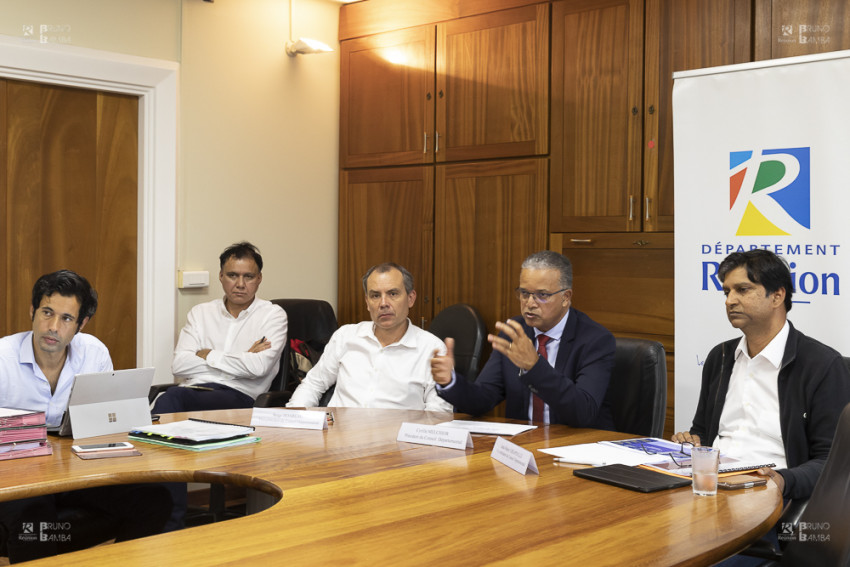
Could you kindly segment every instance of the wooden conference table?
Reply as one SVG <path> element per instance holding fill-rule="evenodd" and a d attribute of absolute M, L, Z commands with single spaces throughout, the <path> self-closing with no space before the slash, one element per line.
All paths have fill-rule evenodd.
<path fill-rule="evenodd" d="M 541 474 L 521 475 L 489 457 L 495 437 L 473 436 L 475 448 L 464 451 L 396 442 L 401 422 L 436 424 L 453 418 L 451 414 L 399 410 L 333 409 L 335 422 L 327 431 L 257 428 L 261 443 L 201 453 L 135 442 L 144 456 L 84 461 L 71 454 L 69 439 L 53 440 L 54 456 L 1 462 L 0 501 L 97 485 L 153 481 L 208 482 L 218 480 L 258 490 L 272 506 L 255 514 L 223 522 L 62 555 L 61 565 L 273 565 L 358 564 L 381 565 L 529 564 L 538 565 L 708 565 L 732 554 L 767 532 L 780 516 L 781 497 L 773 482 L 764 487 L 719 493 L 716 497 L 693 497 L 690 486 L 647 495 L 574 477 L 571 470 L 535 449 L 629 437 L 623 434 L 558 426 L 542 427 L 509 439 L 533 452 Z M 199 413 L 206 419 L 249 424 L 251 409 Z M 127 435 L 109 435 L 87 441 L 125 440 Z M 56 558 L 31 563 L 56 565 Z M 187 414 L 174 414 L 165 418 L 184 419 Z"/>

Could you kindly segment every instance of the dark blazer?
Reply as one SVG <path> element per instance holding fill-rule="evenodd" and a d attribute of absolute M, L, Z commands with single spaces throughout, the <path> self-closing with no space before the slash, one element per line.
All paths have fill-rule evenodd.
<path fill-rule="evenodd" d="M 605 401 L 614 359 L 615 339 L 609 331 L 578 310 L 572 307 L 560 343 L 555 368 L 541 357 L 532 369 L 520 376 L 518 367 L 498 351 L 493 351 L 485 366 L 474 383 L 469 383 L 459 375 L 451 387 L 438 390 L 439 395 L 454 405 L 456 412 L 478 415 L 484 414 L 506 398 L 506 417 L 527 421 L 532 391 L 549 404 L 550 422 L 577 427 L 588 427 L 613 430 L 614 424 L 609 405 Z M 521 317 L 517 317 L 527 335 L 534 341 L 534 329 L 526 325 Z"/>
<path fill-rule="evenodd" d="M 778 392 L 781 430 L 788 468 L 776 470 L 785 480 L 784 497 L 794 499 L 808 499 L 827 459 L 840 413 L 850 400 L 850 374 L 841 355 L 833 349 L 799 332 L 789 321 L 790 329 L 778 377 Z M 699 435 L 702 445 L 712 445 L 719 433 L 719 423 L 724 406 L 735 361 L 735 351 L 741 337 L 716 345 L 709 354 L 703 367 L 700 396 L 690 433 Z"/>

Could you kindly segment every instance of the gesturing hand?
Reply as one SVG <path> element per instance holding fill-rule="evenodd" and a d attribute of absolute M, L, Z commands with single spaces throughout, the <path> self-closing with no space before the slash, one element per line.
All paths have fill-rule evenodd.
<path fill-rule="evenodd" d="M 454 367 L 454 355 L 453 357 L 454 342 L 454 338 L 445 338 L 446 350 L 446 355 L 440 355 L 438 350 L 435 349 L 431 361 L 431 370 L 433 379 L 436 383 L 444 386 L 450 383 L 452 378 L 452 371 Z"/>
<path fill-rule="evenodd" d="M 489 334 L 487 338 L 493 348 L 509 358 L 512 363 L 523 370 L 528 371 L 537 363 L 538 355 L 533 343 L 524 332 L 520 323 L 514 320 L 509 320 L 505 323 L 497 322 L 495 326 L 497 330 L 505 335 L 505 337 Z"/>

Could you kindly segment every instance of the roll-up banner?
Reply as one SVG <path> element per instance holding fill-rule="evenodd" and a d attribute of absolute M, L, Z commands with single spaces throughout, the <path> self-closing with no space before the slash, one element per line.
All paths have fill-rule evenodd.
<path fill-rule="evenodd" d="M 831 53 L 674 73 L 673 99 L 674 137 L 675 263 L 675 430 L 689 430 L 699 395 L 702 366 L 710 349 L 719 342 L 742 335 L 728 323 L 717 267 L 730 252 L 759 248 L 769 249 L 789 261 L 795 290 L 789 318 L 798 330 L 850 356 L 850 303 L 846 286 L 850 285 L 850 50 Z"/>

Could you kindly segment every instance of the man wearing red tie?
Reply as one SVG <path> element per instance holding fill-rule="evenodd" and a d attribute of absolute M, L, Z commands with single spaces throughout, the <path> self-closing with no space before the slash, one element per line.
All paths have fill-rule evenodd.
<path fill-rule="evenodd" d="M 506 399 L 506 417 L 516 419 L 613 430 L 614 426 L 610 408 L 605 400 L 614 359 L 615 340 L 609 331 L 576 309 L 571 308 L 572 288 L 572 265 L 563 255 L 550 251 L 542 251 L 531 255 L 523 262 L 516 294 L 520 302 L 522 316 L 495 325 L 500 335 L 487 335 L 494 350 L 477 380 L 472 384 L 454 372 L 453 339 L 446 338 L 447 353 L 443 356 L 434 355 L 431 365 L 439 395 L 452 404 L 457 412 L 479 415 L 485 413 Z"/>

